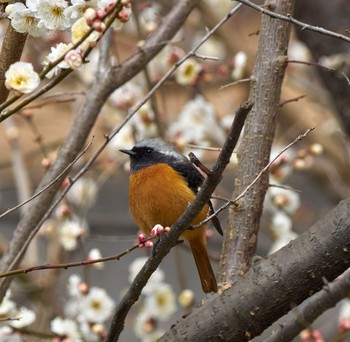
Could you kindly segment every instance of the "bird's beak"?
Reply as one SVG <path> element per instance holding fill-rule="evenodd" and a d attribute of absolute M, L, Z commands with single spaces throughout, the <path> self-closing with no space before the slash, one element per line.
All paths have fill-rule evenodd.
<path fill-rule="evenodd" d="M 128 154 L 130 156 L 135 156 L 136 154 L 134 151 L 126 149 L 120 149 L 119 151 L 123 153 Z"/>

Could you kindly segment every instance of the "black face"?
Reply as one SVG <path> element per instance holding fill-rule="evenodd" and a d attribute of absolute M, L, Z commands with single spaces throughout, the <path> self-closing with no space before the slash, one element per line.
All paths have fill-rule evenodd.
<path fill-rule="evenodd" d="M 151 166 L 156 164 L 163 163 L 171 164 L 176 161 L 176 158 L 168 154 L 161 152 L 157 150 L 152 147 L 144 146 L 135 146 L 130 150 L 120 150 L 120 151 L 129 155 L 131 163 L 130 165 L 131 169 L 131 174 L 145 167 Z"/>

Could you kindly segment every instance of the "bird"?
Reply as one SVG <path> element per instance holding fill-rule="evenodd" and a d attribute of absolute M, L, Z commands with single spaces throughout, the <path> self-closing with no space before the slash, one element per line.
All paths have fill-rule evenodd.
<path fill-rule="evenodd" d="M 129 208 L 134 220 L 141 231 L 148 235 L 156 224 L 160 224 L 165 227 L 171 227 L 185 211 L 189 204 L 194 201 L 197 193 L 204 180 L 203 176 L 191 162 L 183 155 L 177 152 L 173 145 L 160 138 L 147 138 L 137 143 L 132 149 L 123 149 L 119 151 L 130 156 L 129 197 Z M 215 276 L 211 266 L 206 246 L 205 229 L 206 223 L 198 228 L 188 229 L 183 232 L 180 238 L 188 241 L 197 267 L 204 293 L 217 292 L 218 288 Z M 196 225 L 206 219 L 207 215 L 214 211 L 210 202 L 203 207 L 201 211 L 193 221 L 191 225 Z M 214 216 L 213 224 L 222 236 L 222 232 L 218 218 Z"/>

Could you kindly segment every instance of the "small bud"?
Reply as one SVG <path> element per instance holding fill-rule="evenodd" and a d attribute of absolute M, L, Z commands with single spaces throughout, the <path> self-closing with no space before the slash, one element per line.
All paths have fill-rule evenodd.
<path fill-rule="evenodd" d="M 89 287 L 87 283 L 83 282 L 79 284 L 78 287 L 80 293 L 84 295 L 87 295 L 89 291 Z"/>
<path fill-rule="evenodd" d="M 43 158 L 41 162 L 41 166 L 46 170 L 47 170 L 51 167 L 52 163 L 52 161 L 48 158 Z"/>
<path fill-rule="evenodd" d="M 100 20 L 103 19 L 103 18 L 105 15 L 106 14 L 104 10 L 100 9 L 96 11 L 97 16 Z"/>
<path fill-rule="evenodd" d="M 189 289 L 184 289 L 179 295 L 178 299 L 179 303 L 182 307 L 187 308 L 191 307 L 194 303 L 195 299 L 195 296 L 193 291 Z"/>
<path fill-rule="evenodd" d="M 158 224 L 154 226 L 151 231 L 150 235 L 153 236 L 157 236 L 161 235 L 164 231 L 164 227 L 162 225 Z"/>
<path fill-rule="evenodd" d="M 145 234 L 141 233 L 138 235 L 138 241 L 141 242 L 145 242 L 146 238 Z"/>
<path fill-rule="evenodd" d="M 66 218 L 70 217 L 72 213 L 72 209 L 68 206 L 64 204 L 57 208 L 56 213 L 58 218 Z"/>
<path fill-rule="evenodd" d="M 145 247 L 148 248 L 152 248 L 153 246 L 153 242 L 149 240 L 147 240 L 144 244 Z"/>
<path fill-rule="evenodd" d="M 88 8 L 84 13 L 83 17 L 85 18 L 87 23 L 90 27 L 91 25 L 96 18 L 97 16 L 96 10 L 92 8 Z"/>
<path fill-rule="evenodd" d="M 70 179 L 66 177 L 63 181 L 61 186 L 62 186 L 63 189 L 67 188 L 71 183 L 71 180 Z"/>
<path fill-rule="evenodd" d="M 313 156 L 318 156 L 322 154 L 323 152 L 323 146 L 320 144 L 316 143 L 312 145 L 311 144 L 310 150 L 311 154 L 315 155 Z"/>
<path fill-rule="evenodd" d="M 119 11 L 118 18 L 121 21 L 119 22 L 125 23 L 127 22 L 129 18 L 129 14 L 127 12 L 123 11 L 121 11 L 120 13 Z"/>
<path fill-rule="evenodd" d="M 306 169 L 306 164 L 304 159 L 303 159 L 298 158 L 293 161 L 292 165 L 295 170 L 302 170 Z"/>

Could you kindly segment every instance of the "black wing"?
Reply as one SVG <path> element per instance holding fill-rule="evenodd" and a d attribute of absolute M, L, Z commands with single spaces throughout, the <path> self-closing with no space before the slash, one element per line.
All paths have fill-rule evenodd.
<path fill-rule="evenodd" d="M 195 194 L 198 192 L 199 187 L 203 184 L 204 178 L 200 172 L 196 169 L 196 167 L 189 162 L 183 161 L 185 162 L 174 162 L 174 163 L 170 165 L 179 173 L 184 177 L 188 185 Z"/>
<path fill-rule="evenodd" d="M 196 167 L 189 162 L 183 161 L 185 162 L 175 162 L 171 164 L 174 169 L 184 177 L 188 185 L 195 194 L 198 192 L 199 187 L 203 184 L 204 178 L 200 172 L 198 171 Z M 217 216 L 214 216 L 211 220 L 214 226 L 220 235 L 223 236 L 223 232 L 221 227 L 220 222 Z M 215 212 L 211 201 L 208 202 L 209 208 L 209 216 Z"/>

